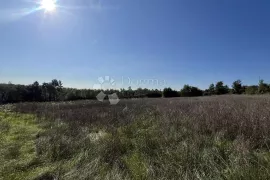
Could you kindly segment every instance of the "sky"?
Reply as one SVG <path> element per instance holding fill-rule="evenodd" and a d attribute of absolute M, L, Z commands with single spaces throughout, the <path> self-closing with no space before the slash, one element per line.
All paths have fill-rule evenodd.
<path fill-rule="evenodd" d="M 97 84 L 109 79 L 113 88 L 142 87 L 157 89 L 168 87 L 180 90 L 184 84 L 196 86 L 203 89 L 208 88 L 209 84 L 221 81 L 230 86 L 236 79 L 241 79 L 244 84 L 258 84 L 259 77 L 270 84 L 270 0 L 149 0 L 58 0 L 56 10 L 49 12 L 40 7 L 40 0 L 0 0 L 0 83 L 11 82 L 17 84 L 30 84 L 35 81 L 46 82 L 56 78 L 62 81 L 65 87 L 86 88 L 92 88 Z"/>

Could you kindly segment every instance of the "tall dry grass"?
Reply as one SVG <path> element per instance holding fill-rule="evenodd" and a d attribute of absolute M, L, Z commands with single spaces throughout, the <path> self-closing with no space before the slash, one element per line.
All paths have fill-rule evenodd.
<path fill-rule="evenodd" d="M 266 96 L 216 96 L 214 97 L 186 98 L 152 99 L 121 100 L 119 104 L 115 106 L 95 101 L 85 101 L 54 103 L 28 103 L 16 104 L 15 111 L 19 113 L 27 113 L 36 114 L 37 121 L 44 130 L 37 134 L 36 145 L 37 157 L 44 163 L 58 163 L 55 169 L 40 177 L 41 179 L 47 177 L 62 179 L 184 179 L 270 179 L 270 97 Z"/>

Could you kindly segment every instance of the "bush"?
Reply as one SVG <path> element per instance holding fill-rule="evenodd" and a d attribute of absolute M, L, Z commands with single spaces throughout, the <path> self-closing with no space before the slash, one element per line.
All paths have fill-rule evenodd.
<path fill-rule="evenodd" d="M 179 93 L 178 92 L 173 90 L 170 88 L 164 88 L 163 92 L 163 96 L 167 98 L 172 97 L 179 97 Z"/>

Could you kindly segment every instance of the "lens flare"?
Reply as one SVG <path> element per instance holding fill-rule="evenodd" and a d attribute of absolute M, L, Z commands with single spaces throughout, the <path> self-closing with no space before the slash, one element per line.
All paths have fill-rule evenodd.
<path fill-rule="evenodd" d="M 56 1 L 54 0 L 42 0 L 40 4 L 41 4 L 41 8 L 45 10 L 46 11 L 50 12 L 55 10 L 56 8 Z"/>

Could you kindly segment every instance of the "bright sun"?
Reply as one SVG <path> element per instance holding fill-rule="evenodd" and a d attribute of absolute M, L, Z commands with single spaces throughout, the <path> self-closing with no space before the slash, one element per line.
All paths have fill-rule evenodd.
<path fill-rule="evenodd" d="M 41 8 L 47 11 L 54 11 L 56 8 L 56 1 L 54 0 L 41 0 Z"/>

